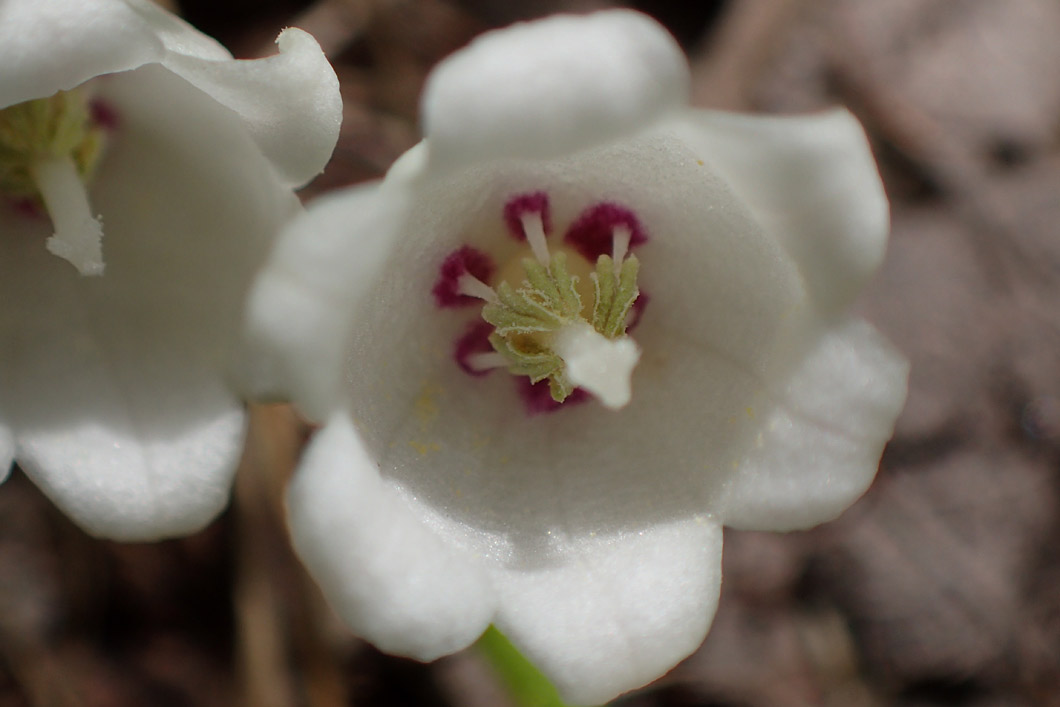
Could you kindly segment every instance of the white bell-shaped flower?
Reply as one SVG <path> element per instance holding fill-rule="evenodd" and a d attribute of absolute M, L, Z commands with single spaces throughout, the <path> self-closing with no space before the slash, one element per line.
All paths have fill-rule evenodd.
<path fill-rule="evenodd" d="M 649 18 L 626 10 L 546 19 L 487 34 L 436 68 L 422 100 L 426 140 L 399 160 L 384 180 L 319 200 L 289 228 L 252 292 L 247 327 L 246 384 L 261 394 L 286 394 L 324 426 L 312 441 L 287 496 L 295 547 L 332 603 L 355 631 L 385 650 L 426 660 L 461 649 L 493 622 L 576 703 L 599 703 L 658 677 L 701 643 L 719 594 L 722 525 L 771 530 L 802 528 L 834 518 L 869 486 L 905 395 L 906 362 L 868 325 L 846 311 L 882 258 L 888 229 L 887 202 L 862 129 L 845 110 L 794 118 L 754 118 L 688 109 L 688 65 L 672 38 Z"/>
<path fill-rule="evenodd" d="M 6 477 L 13 458 L 55 503 L 90 533 L 116 539 L 152 539 L 195 531 L 224 507 L 245 431 L 243 406 L 225 385 L 225 369 L 249 283 L 282 224 L 301 209 L 292 191 L 322 170 L 336 141 L 342 112 L 336 76 L 311 36 L 292 28 L 279 36 L 279 55 L 255 61 L 237 61 L 221 46 L 147 0 L 4 0 L 0 5 L 0 268 L 0 472 Z"/>

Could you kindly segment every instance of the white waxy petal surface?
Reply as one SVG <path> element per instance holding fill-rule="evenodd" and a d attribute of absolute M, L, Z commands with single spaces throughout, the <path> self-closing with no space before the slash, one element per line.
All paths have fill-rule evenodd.
<path fill-rule="evenodd" d="M 163 65 L 238 114 L 247 130 L 284 179 L 294 186 L 301 186 L 322 171 L 336 144 L 342 115 L 342 108 L 337 78 L 314 38 L 300 29 L 288 28 L 277 38 L 279 54 L 251 61 L 219 61 L 175 53 L 168 54 Z"/>
<path fill-rule="evenodd" d="M 757 117 L 705 111 L 688 111 L 668 124 L 711 169 L 718 173 L 755 215 L 757 221 L 789 251 L 803 275 L 805 284 L 820 309 L 829 314 L 847 308 L 882 261 L 889 228 L 888 204 L 865 134 L 857 120 L 843 109 L 813 115 L 793 117 Z"/>
<path fill-rule="evenodd" d="M 464 553 L 448 545 L 414 517 L 404 499 L 382 479 L 345 413 L 338 413 L 314 438 L 287 493 L 289 520 L 295 548 L 338 613 L 361 635 L 386 651 L 427 661 L 469 646 L 487 628 L 496 608 L 496 596 L 486 572 Z"/>
<path fill-rule="evenodd" d="M 445 60 L 434 70 L 423 93 L 422 110 L 426 136 L 430 142 L 432 163 L 453 166 L 485 158 L 512 157 L 554 157 L 641 129 L 659 115 L 684 104 L 688 90 L 688 66 L 677 44 L 663 28 L 642 14 L 624 11 L 599 12 L 589 16 L 559 15 L 480 36 L 465 49 Z"/>
<path fill-rule="evenodd" d="M 276 246 L 273 262 L 279 266 L 267 269 L 256 280 L 248 300 L 237 375 L 239 385 L 247 394 L 259 397 L 295 398 L 301 410 L 314 420 L 323 421 L 344 401 L 343 366 L 353 319 L 348 315 L 354 300 L 362 297 L 394 246 L 393 226 L 405 209 L 401 198 L 386 199 L 375 182 L 321 198 L 313 210 L 299 215 L 290 222 Z"/>
<path fill-rule="evenodd" d="M 34 260 L 27 251 L 15 262 L 32 267 L 17 270 L 6 258 L 2 268 L 5 294 L 19 296 L 20 312 L 5 312 L 2 327 L 20 326 L 12 348 L 5 351 L 0 386 L 18 442 L 18 459 L 25 472 L 67 514 L 92 534 L 122 540 L 153 539 L 192 532 L 211 520 L 227 502 L 229 483 L 241 450 L 243 434 L 243 411 L 202 359 L 209 354 L 173 339 L 194 335 L 194 331 L 162 332 L 164 318 L 153 326 L 146 325 L 133 306 L 122 312 L 106 305 L 101 279 L 84 280 L 69 265 L 40 250 Z M 22 238 L 40 237 L 39 229 L 19 230 L 14 233 Z M 36 288 L 42 282 L 49 286 L 43 297 Z M 40 298 L 31 303 L 26 295 Z"/>
<path fill-rule="evenodd" d="M 285 30 L 277 39 L 279 54 L 265 59 L 235 61 L 223 46 L 149 0 L 5 0 L 0 5 L 0 66 L 18 66 L 18 72 L 6 72 L 0 85 L 0 108 L 76 87 L 97 76 L 130 70 L 158 62 L 235 112 L 281 176 L 292 186 L 302 186 L 324 168 L 336 144 L 342 111 L 337 79 L 315 39 L 295 27 Z"/>
<path fill-rule="evenodd" d="M 784 531 L 805 528 L 835 518 L 865 491 L 875 476 L 883 446 L 893 433 L 895 420 L 905 401 L 908 362 L 867 323 L 851 319 L 828 330 L 781 388 L 769 392 L 775 404 L 764 416 L 762 428 L 731 481 L 721 515 L 726 525 L 743 529 Z"/>
<path fill-rule="evenodd" d="M 59 90 L 69 90 L 96 76 L 134 69 L 147 63 L 161 61 L 169 49 L 208 59 L 231 59 L 231 55 L 219 44 L 148 0 L 4 0 L 0 5 L 0 67 L 18 67 L 17 71 L 5 70 L 0 86 L 0 107 L 48 96 Z"/>
<path fill-rule="evenodd" d="M 533 563 L 493 572 L 501 599 L 501 610 L 495 623 L 557 686 L 564 698 L 576 704 L 603 704 L 618 694 L 652 681 L 695 650 L 705 637 L 717 604 L 721 578 L 722 531 L 715 519 L 695 517 L 680 522 L 659 524 L 612 537 L 583 538 L 569 544 L 560 532 L 545 539 L 559 548 L 554 562 Z"/>

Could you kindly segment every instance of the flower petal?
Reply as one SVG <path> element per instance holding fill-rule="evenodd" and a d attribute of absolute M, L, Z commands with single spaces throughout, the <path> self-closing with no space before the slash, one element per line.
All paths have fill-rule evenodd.
<path fill-rule="evenodd" d="M 212 60 L 223 61 L 233 58 L 231 53 L 221 44 L 171 12 L 165 9 L 153 0 L 119 0 L 138 16 L 162 42 L 168 52 Z"/>
<path fill-rule="evenodd" d="M 104 214 L 106 276 L 84 279 L 70 264 L 48 253 L 44 244 L 52 229 L 49 221 L 7 209 L 0 212 L 0 290 L 5 301 L 18 303 L 0 312 L 0 327 L 5 343 L 0 362 L 0 398 L 18 443 L 18 458 L 29 475 L 90 532 L 122 539 L 147 539 L 192 532 L 220 512 L 241 450 L 243 410 L 224 385 L 221 371 L 233 345 L 243 299 L 278 227 L 300 207 L 232 113 L 161 66 L 147 66 L 100 81 L 98 94 L 120 115 L 120 128 L 112 133 L 89 197 L 95 210 Z"/>
<path fill-rule="evenodd" d="M 726 525 L 742 529 L 787 531 L 812 526 L 835 518 L 867 489 L 876 473 L 882 449 L 893 432 L 894 424 L 905 400 L 908 363 L 873 327 L 860 320 L 848 320 L 828 330 L 785 383 L 771 392 L 776 404 L 765 416 L 760 435 L 738 467 L 724 501 L 722 517 Z"/>
<path fill-rule="evenodd" d="M 163 65 L 238 114 L 258 146 L 277 168 L 282 178 L 298 187 L 322 171 L 336 144 L 342 116 L 342 107 L 337 77 L 315 39 L 304 31 L 288 27 L 276 39 L 280 54 L 263 59 L 236 61 L 218 61 L 171 51 L 162 61 Z"/>
<path fill-rule="evenodd" d="M 131 306 L 114 305 L 103 278 L 86 279 L 42 247 L 47 224 L 29 230 L 5 223 L 5 237 L 23 241 L 27 246 L 13 258 L 8 247 L 0 261 L 4 300 L 18 302 L 0 321 L 6 340 L 0 383 L 7 419 L 17 439 L 17 458 L 25 473 L 72 519 L 93 535 L 122 540 L 151 540 L 194 532 L 214 518 L 227 502 L 229 485 L 243 445 L 243 407 L 223 386 L 205 343 L 196 343 L 205 332 L 169 327 L 175 314 L 166 308 L 141 310 L 139 304 L 154 297 L 139 291 L 126 292 Z M 110 269 L 120 271 L 120 258 Z"/>
<path fill-rule="evenodd" d="M 219 44 L 147 0 L 48 0 L 5 0 L 0 6 L 0 66 L 17 67 L 17 71 L 6 70 L 0 86 L 0 108 L 73 88 L 98 75 L 126 71 L 163 58 L 168 49 L 208 59 L 231 59 L 231 55 Z"/>
<path fill-rule="evenodd" d="M 664 113 L 685 104 L 688 91 L 688 66 L 679 46 L 663 28 L 643 14 L 620 10 L 599 12 L 586 16 L 557 16 L 488 33 L 438 65 L 425 87 L 422 108 L 425 133 L 431 146 L 431 163 L 463 164 L 489 157 L 552 157 L 636 131 Z"/>
<path fill-rule="evenodd" d="M 554 564 L 498 570 L 493 575 L 502 602 L 495 624 L 558 688 L 565 699 L 578 704 L 602 704 L 624 692 L 654 680 L 696 649 L 705 637 L 717 604 L 721 577 L 721 525 L 706 517 L 698 517 L 613 537 L 584 537 L 556 542 L 565 546 Z"/>
<path fill-rule="evenodd" d="M 390 199 L 389 192 L 381 192 L 379 184 L 372 182 L 316 200 L 309 211 L 291 221 L 281 235 L 269 264 L 257 278 L 247 304 L 237 377 L 240 387 L 251 397 L 293 399 L 304 413 L 318 421 L 326 419 L 342 399 L 344 358 L 353 321 L 349 315 L 350 301 L 361 296 L 393 247 L 393 225 L 405 207 L 399 194 Z"/>
<path fill-rule="evenodd" d="M 241 405 L 218 388 L 205 388 L 201 380 L 188 381 L 200 387 L 171 390 L 147 389 L 138 397 L 120 395 L 136 386 L 85 385 L 75 388 L 71 379 L 61 379 L 58 384 L 68 383 L 64 392 L 93 396 L 90 415 L 81 407 L 73 409 L 61 429 L 46 422 L 50 412 L 39 407 L 18 411 L 20 466 L 54 503 L 91 535 L 125 541 L 154 540 L 193 533 L 214 519 L 227 503 L 231 481 L 242 448 L 244 417 Z M 96 365 L 67 360 L 69 374 L 86 376 L 84 383 L 98 383 L 108 362 L 96 361 Z M 43 397 L 52 391 L 42 391 L 42 402 L 63 404 L 66 398 Z M 178 395 L 195 397 L 195 408 Z"/>
<path fill-rule="evenodd" d="M 289 520 L 294 547 L 335 609 L 357 633 L 385 651 L 428 661 L 470 645 L 487 628 L 495 610 L 496 598 L 486 573 L 467 555 L 446 545 L 436 534 L 412 515 L 404 499 L 381 479 L 375 462 L 367 453 L 345 412 L 334 415 L 311 443 L 287 494 Z"/>
<path fill-rule="evenodd" d="M 0 65 L 20 67 L 0 83 L 0 108 L 77 86 L 94 77 L 120 72 L 159 62 L 241 116 L 251 135 L 289 185 L 302 185 L 323 170 L 337 142 L 342 110 L 337 77 L 314 38 L 300 29 L 289 28 L 278 36 L 279 55 L 262 59 L 235 61 L 223 46 L 149 0 L 85 0 L 81 2 L 21 0 L 6 0 L 0 8 Z"/>
<path fill-rule="evenodd" d="M 824 312 L 835 312 L 850 304 L 882 261 L 889 227 L 888 202 L 864 132 L 857 120 L 844 109 L 815 115 L 792 117 L 753 117 L 706 111 L 691 111 L 672 123 L 673 128 L 713 171 L 717 172 L 794 258 L 815 301 Z"/>

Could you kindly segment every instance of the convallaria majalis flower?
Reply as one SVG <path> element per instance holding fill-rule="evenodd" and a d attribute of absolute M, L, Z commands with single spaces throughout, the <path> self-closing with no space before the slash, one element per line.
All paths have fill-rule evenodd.
<path fill-rule="evenodd" d="M 336 76 L 312 37 L 294 28 L 280 34 L 278 56 L 238 62 L 219 44 L 146 0 L 0 0 L 0 267 L 0 469 L 5 477 L 13 460 L 66 513 L 92 534 L 119 539 L 150 539 L 192 532 L 222 510 L 243 442 L 243 406 L 225 384 L 225 367 L 252 274 L 262 263 L 279 226 L 301 209 L 292 190 L 322 170 L 337 139 L 341 108 Z"/>
<path fill-rule="evenodd" d="M 655 22 L 630 10 L 559 16 L 489 33 L 442 63 L 428 80 L 422 105 L 425 140 L 397 161 L 384 180 L 319 200 L 289 226 L 252 291 L 248 314 L 246 384 L 260 394 L 287 394 L 322 427 L 310 443 L 286 498 L 295 548 L 334 606 L 357 633 L 389 652 L 428 660 L 467 647 L 492 622 L 575 703 L 597 704 L 660 676 L 701 644 L 720 592 L 722 526 L 783 532 L 833 519 L 868 487 L 905 396 L 907 364 L 871 327 L 846 312 L 884 255 L 888 207 L 863 131 L 843 109 L 794 119 L 738 116 L 687 108 L 688 65 L 673 39 Z"/>

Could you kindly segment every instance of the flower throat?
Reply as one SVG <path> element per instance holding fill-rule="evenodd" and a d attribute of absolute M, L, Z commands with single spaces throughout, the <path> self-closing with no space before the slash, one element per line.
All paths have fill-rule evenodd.
<path fill-rule="evenodd" d="M 555 409 L 559 404 L 584 400 L 588 392 L 607 407 L 617 409 L 627 405 L 631 396 L 630 377 L 641 353 L 627 332 L 637 315 L 639 261 L 629 250 L 647 240 L 637 219 L 629 209 L 605 201 L 590 207 L 572 224 L 559 248 L 549 248 L 548 236 L 551 226 L 547 194 L 540 192 L 510 198 L 504 209 L 505 222 L 512 236 L 526 245 L 498 271 L 489 255 L 466 246 L 450 254 L 442 264 L 434 292 L 437 305 L 444 307 L 481 303 L 481 321 L 472 325 L 456 347 L 456 361 L 468 374 L 481 375 L 499 367 L 529 383 L 531 392 L 523 395 L 532 413 Z M 546 382 L 551 405 L 541 399 L 538 385 Z"/>

